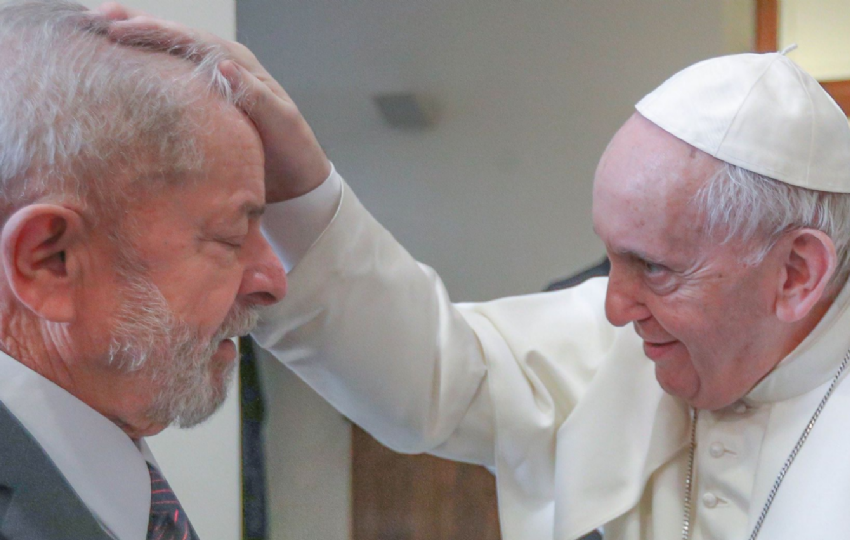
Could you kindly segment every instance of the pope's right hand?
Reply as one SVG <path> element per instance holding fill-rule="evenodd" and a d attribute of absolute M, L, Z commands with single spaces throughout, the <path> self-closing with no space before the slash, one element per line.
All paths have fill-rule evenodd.
<path fill-rule="evenodd" d="M 190 47 L 202 53 L 206 46 L 213 45 L 222 48 L 228 58 L 219 65 L 222 74 L 245 95 L 243 110 L 256 126 L 264 145 L 266 194 L 267 202 L 272 203 L 295 198 L 308 192 L 321 184 L 329 176 L 331 166 L 312 130 L 290 97 L 260 63 L 254 54 L 245 45 L 176 23 L 160 19 L 109 1 L 95 10 L 110 21 L 108 35 L 117 42 L 165 51 L 181 50 Z"/>

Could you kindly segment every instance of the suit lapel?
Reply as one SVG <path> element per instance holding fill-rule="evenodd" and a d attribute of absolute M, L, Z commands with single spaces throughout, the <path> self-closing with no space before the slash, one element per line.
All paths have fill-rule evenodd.
<path fill-rule="evenodd" d="M 104 530 L 40 446 L 4 405 L 0 402 L 0 462 L 0 540 L 66 540 L 70 538 L 83 538 L 95 540 L 107 540 L 111 538 Z"/>

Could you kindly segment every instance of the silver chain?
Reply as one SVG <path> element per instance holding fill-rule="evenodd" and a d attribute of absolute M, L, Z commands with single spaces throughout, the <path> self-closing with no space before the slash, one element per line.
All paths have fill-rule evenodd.
<path fill-rule="evenodd" d="M 684 518 L 682 532 L 682 540 L 689 540 L 690 536 L 691 522 L 692 487 L 693 479 L 693 471 L 695 455 L 696 441 L 696 430 L 698 413 L 698 409 L 693 409 L 690 438 L 690 448 L 685 485 L 684 508 Z"/>
<path fill-rule="evenodd" d="M 788 471 L 808 438 L 825 406 L 837 385 L 839 380 L 850 360 L 850 350 L 848 350 L 829 387 L 778 474 L 757 521 L 748 539 L 755 540 L 759 533 L 780 487 Z M 691 436 L 687 475 L 685 484 L 684 515 L 682 534 L 683 540 L 689 540 L 691 531 L 691 506 L 694 463 L 695 459 L 696 441 L 697 410 L 694 410 L 691 431 Z"/>

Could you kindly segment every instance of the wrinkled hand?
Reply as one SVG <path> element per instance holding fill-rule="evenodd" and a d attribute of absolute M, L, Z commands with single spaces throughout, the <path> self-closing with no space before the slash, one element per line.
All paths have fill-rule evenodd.
<path fill-rule="evenodd" d="M 272 203 L 290 199 L 307 193 L 322 183 L 330 173 L 330 163 L 311 129 L 288 94 L 266 70 L 249 49 L 241 44 L 223 39 L 210 33 L 190 28 L 180 24 L 156 18 L 140 11 L 128 8 L 114 2 L 107 2 L 95 10 L 110 21 L 108 35 L 117 42 L 165 51 L 171 51 L 194 47 L 203 54 L 204 46 L 215 45 L 223 49 L 229 59 L 219 64 L 219 69 L 234 87 L 244 92 L 246 97 L 244 111 L 257 128 L 264 145 L 267 202 Z"/>

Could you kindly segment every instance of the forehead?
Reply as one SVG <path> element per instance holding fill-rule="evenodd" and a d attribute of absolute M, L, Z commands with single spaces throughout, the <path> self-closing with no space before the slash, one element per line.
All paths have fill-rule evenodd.
<path fill-rule="evenodd" d="M 244 181 L 250 180 L 262 184 L 263 180 L 264 157 L 261 139 L 252 122 L 234 106 L 215 99 L 209 101 L 203 106 L 192 112 L 203 119 L 196 123 L 202 156 L 202 169 L 199 173 L 206 179 L 221 176 L 222 172 L 234 172 L 245 176 Z"/>
<path fill-rule="evenodd" d="M 234 222 L 245 217 L 250 218 L 256 216 L 265 204 L 264 159 L 261 141 L 252 123 L 234 107 L 223 103 L 208 103 L 206 108 L 196 109 L 197 119 L 194 127 L 197 131 L 197 149 L 200 159 L 196 168 L 176 174 L 179 178 L 168 179 L 163 183 L 155 181 L 142 195 L 140 199 L 131 202 L 130 212 L 134 219 L 144 222 L 168 221 L 181 228 L 201 228 L 217 223 Z"/>
<path fill-rule="evenodd" d="M 692 202 L 698 190 L 710 176 L 716 173 L 720 162 L 665 132 L 636 113 L 617 133 L 603 155 L 594 180 L 593 203 L 594 230 L 609 248 L 639 251 L 691 249 L 702 240 L 700 219 Z"/>
<path fill-rule="evenodd" d="M 265 202 L 264 171 L 264 155 L 259 135 L 250 120 L 234 107 L 223 103 L 216 103 L 208 113 L 202 128 L 206 132 L 201 135 L 201 168 L 191 186 L 199 203 L 208 203 L 214 208 L 224 206 L 236 208 L 262 207 Z"/>

